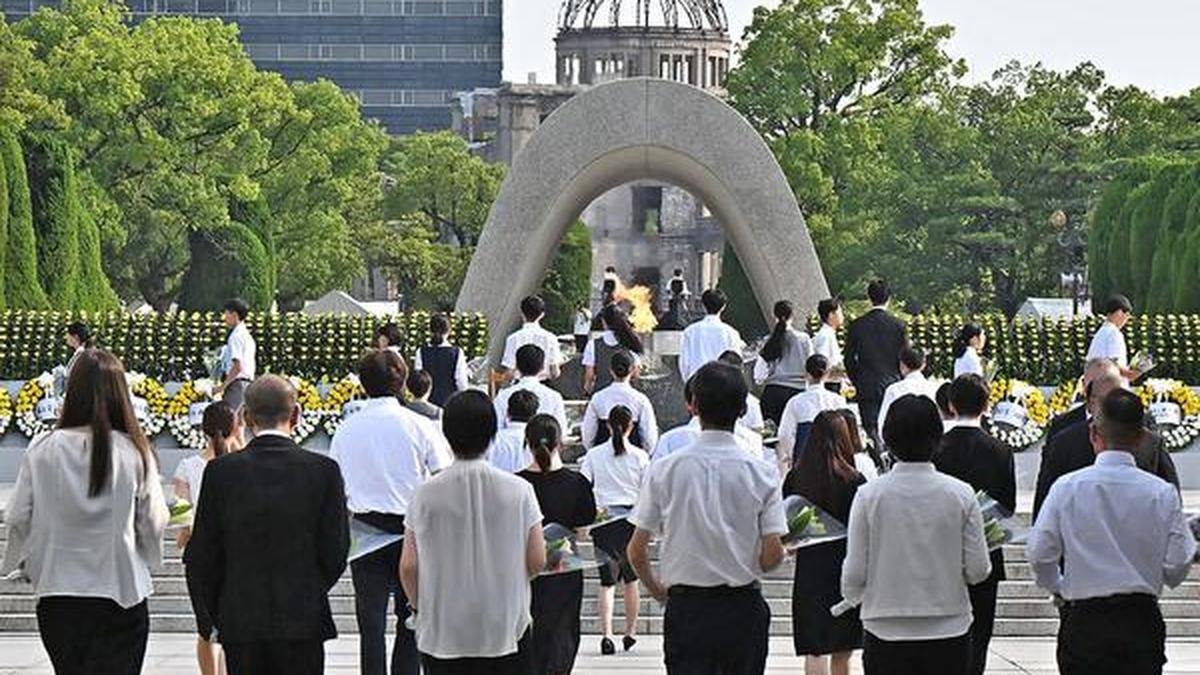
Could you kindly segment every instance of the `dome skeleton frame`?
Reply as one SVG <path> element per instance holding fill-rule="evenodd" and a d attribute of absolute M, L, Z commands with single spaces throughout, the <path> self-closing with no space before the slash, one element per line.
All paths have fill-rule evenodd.
<path fill-rule="evenodd" d="M 661 10 L 665 28 L 680 28 L 681 14 L 689 25 L 684 28 L 719 31 L 723 33 L 728 31 L 728 22 L 725 10 L 720 0 L 656 0 Z M 562 30 L 585 29 L 596 27 L 596 17 L 607 4 L 609 23 L 607 27 L 621 27 L 621 13 L 623 0 L 564 0 L 560 13 L 559 25 Z M 655 0 L 631 0 L 636 6 L 634 27 L 651 28 L 651 13 Z"/>

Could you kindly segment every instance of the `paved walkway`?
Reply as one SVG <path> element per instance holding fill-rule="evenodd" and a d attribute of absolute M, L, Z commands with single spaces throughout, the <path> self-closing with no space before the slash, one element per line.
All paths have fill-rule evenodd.
<path fill-rule="evenodd" d="M 609 657 L 599 657 L 595 638 L 585 637 L 580 660 L 575 671 L 575 675 L 658 675 L 665 672 L 661 664 L 661 640 L 656 637 L 645 637 L 633 653 Z M 993 642 L 988 673 L 998 675 L 1028 674 L 1045 675 L 1057 672 L 1054 663 L 1054 641 L 1042 639 L 998 639 Z M 143 675 L 194 675 L 198 673 L 193 656 L 193 643 L 190 637 L 181 635 L 153 635 Z M 52 675 L 53 672 L 36 635 L 0 635 L 0 675 Z M 1167 675 L 1200 673 L 1200 641 L 1174 641 L 1168 645 L 1170 662 L 1165 671 Z M 349 675 L 357 673 L 357 638 L 348 637 L 329 644 L 326 673 L 332 675 Z M 803 662 L 790 654 L 790 640 L 772 639 L 772 654 L 767 672 L 772 675 L 803 673 Z M 856 658 L 854 673 L 861 673 Z"/>

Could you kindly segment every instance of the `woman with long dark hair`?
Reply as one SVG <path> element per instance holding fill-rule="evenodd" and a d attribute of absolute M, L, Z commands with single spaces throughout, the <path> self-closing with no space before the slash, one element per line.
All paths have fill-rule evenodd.
<path fill-rule="evenodd" d="M 596 517 L 596 509 L 591 484 L 580 474 L 564 466 L 561 456 L 563 430 L 552 415 L 534 415 L 525 426 L 525 440 L 534 458 L 534 464 L 517 474 L 532 484 L 544 517 L 544 524 L 556 523 L 570 529 L 582 528 L 593 523 Z M 572 671 L 580 642 L 584 580 L 582 570 L 535 578 L 532 584 L 531 612 L 533 619 L 532 647 L 535 666 L 534 675 L 567 675 Z"/>
<path fill-rule="evenodd" d="M 589 395 L 606 387 L 612 382 L 612 378 L 606 367 L 615 353 L 623 351 L 633 354 L 635 361 L 635 367 L 640 367 L 640 358 L 644 351 L 643 343 L 636 334 L 624 311 L 617 304 L 609 304 L 600 312 L 604 330 L 600 336 L 592 340 L 585 348 L 581 361 L 584 368 L 584 391 Z"/>
<path fill-rule="evenodd" d="M 969 322 L 961 327 L 955 342 L 954 355 L 955 359 L 954 370 L 954 378 L 964 374 L 974 374 L 984 378 L 984 370 L 983 363 L 980 353 L 986 345 L 986 335 L 982 327 L 978 323 Z"/>
<path fill-rule="evenodd" d="M 121 362 L 107 351 L 88 349 L 80 354 L 70 372 L 64 404 L 57 429 L 35 438 L 26 450 L 14 493 L 6 509 L 8 540 L 1 574 L 21 569 L 33 584 L 41 639 L 57 673 L 102 673 L 134 675 L 141 672 L 149 629 L 146 599 L 152 591 L 151 568 L 162 563 L 162 535 L 169 518 L 154 452 L 135 419 Z"/>
<path fill-rule="evenodd" d="M 848 675 L 851 652 L 862 647 L 862 626 L 856 609 L 835 619 L 829 609 L 841 601 L 840 590 L 841 566 L 846 554 L 846 542 L 842 540 L 799 549 L 796 555 L 793 589 L 793 640 L 796 653 L 806 657 L 806 674 L 811 675 Z M 815 421 L 797 465 L 788 473 L 783 486 L 784 496 L 799 495 L 844 524 L 848 523 L 851 505 L 858 487 L 866 481 L 855 468 L 855 448 L 851 426 L 842 411 L 821 411 Z"/>
<path fill-rule="evenodd" d="M 201 427 L 207 442 L 203 451 L 182 460 L 177 467 L 173 480 L 173 486 L 176 496 L 194 505 L 198 503 L 204 470 L 209 462 L 227 454 L 238 451 L 243 447 L 243 436 L 241 419 L 229 404 L 223 401 L 215 401 L 204 410 Z M 197 624 L 197 657 L 201 675 L 215 675 L 224 671 L 220 646 L 211 641 L 213 630 L 213 619 L 192 579 L 188 575 L 187 586 Z M 186 547 L 191 535 L 191 527 L 184 527 L 176 534 L 176 543 L 181 550 Z"/>
<path fill-rule="evenodd" d="M 806 363 L 813 352 L 812 342 L 807 334 L 793 328 L 794 307 L 789 301 L 779 301 L 774 306 L 773 311 L 776 321 L 770 336 L 760 351 L 754 369 L 754 378 L 757 384 L 763 385 L 761 404 L 763 416 L 778 426 L 788 402 L 795 395 L 806 390 L 808 383 Z"/>
<path fill-rule="evenodd" d="M 580 472 L 592 482 L 597 506 L 603 508 L 632 509 L 637 500 L 643 476 L 650 462 L 648 454 L 631 442 L 630 437 L 634 427 L 634 416 L 630 409 L 621 404 L 610 409 L 607 417 L 610 439 L 590 449 L 581 462 Z M 593 529 L 592 534 L 593 542 L 605 562 L 599 570 L 600 584 L 599 610 L 603 634 L 601 650 L 604 655 L 614 654 L 613 609 L 616 587 L 619 583 L 623 586 L 626 626 L 622 647 L 628 652 L 636 643 L 636 631 L 640 598 L 638 578 L 629 561 L 626 549 L 634 531 L 634 526 L 625 519 Z"/>

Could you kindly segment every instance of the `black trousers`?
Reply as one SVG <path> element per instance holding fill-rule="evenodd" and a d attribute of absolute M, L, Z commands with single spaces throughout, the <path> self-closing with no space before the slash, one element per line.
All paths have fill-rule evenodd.
<path fill-rule="evenodd" d="M 256 642 L 223 644 L 227 669 L 230 675 L 323 675 L 325 655 L 323 641 L 317 640 L 295 641 L 274 640 Z"/>
<path fill-rule="evenodd" d="M 858 403 L 860 415 L 863 426 L 874 444 L 877 452 L 882 453 L 884 449 L 883 441 L 879 434 L 879 417 L 882 405 L 882 398 L 878 399 L 868 399 L 862 398 L 860 391 L 859 396 Z"/>
<path fill-rule="evenodd" d="M 355 607 L 360 636 L 360 667 L 362 675 L 387 675 L 386 630 L 389 616 L 388 607 L 390 600 L 396 619 L 396 632 L 391 661 L 391 675 L 416 675 L 419 671 L 419 659 L 414 632 L 405 626 L 409 613 L 408 602 L 400 583 L 399 570 L 402 542 L 398 542 L 354 561 L 350 564 L 355 594 Z"/>
<path fill-rule="evenodd" d="M 1148 595 L 1125 595 L 1101 599 L 1069 603 L 1062 608 L 1057 653 L 1058 668 L 1063 675 L 1160 675 L 1167 660 L 1165 654 L 1165 625 L 1156 598 Z"/>
<path fill-rule="evenodd" d="M 863 661 L 865 675 L 962 675 L 967 672 L 971 656 L 971 640 L 969 632 L 960 637 L 935 640 L 898 641 L 884 641 L 865 631 Z"/>
<path fill-rule="evenodd" d="M 500 657 L 443 659 L 433 657 L 427 654 L 421 654 L 422 664 L 426 675 L 529 675 L 534 672 L 534 665 L 530 632 L 528 631 L 518 642 L 518 652 Z"/>
<path fill-rule="evenodd" d="M 973 623 L 970 631 L 971 643 L 971 664 L 968 672 L 972 675 L 983 675 L 986 669 L 990 642 L 993 633 L 999 580 L 989 580 L 980 584 L 969 587 L 969 594 L 973 615 Z"/>
<path fill-rule="evenodd" d="M 141 673 L 149 631 L 149 617 L 146 601 L 125 610 L 110 599 L 79 597 L 47 597 L 39 600 L 36 611 L 41 639 L 53 665 L 56 675 L 136 675 Z"/>
<path fill-rule="evenodd" d="M 771 613 L 758 584 L 736 588 L 726 587 L 704 588 L 675 586 L 670 589 L 664 617 L 664 648 L 666 669 L 670 675 L 761 675 L 765 669 L 768 650 L 768 637 Z"/>

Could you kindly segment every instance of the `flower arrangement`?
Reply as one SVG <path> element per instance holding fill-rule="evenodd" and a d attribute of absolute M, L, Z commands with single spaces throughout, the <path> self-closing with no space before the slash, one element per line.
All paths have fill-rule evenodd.
<path fill-rule="evenodd" d="M 1012 379 L 997 379 L 991 384 L 990 401 L 993 413 L 988 420 L 988 431 L 994 436 L 1016 451 L 1022 451 L 1035 444 L 1044 434 L 1050 418 L 1050 407 L 1040 390 L 1023 381 Z"/>
<path fill-rule="evenodd" d="M 1071 410 L 1084 402 L 1085 397 L 1081 379 L 1077 378 L 1062 383 L 1053 393 L 1050 400 L 1050 410 L 1055 417 Z"/>
<path fill-rule="evenodd" d="M 313 435 L 320 426 L 325 415 L 325 411 L 320 393 L 314 384 L 305 378 L 287 375 L 282 376 L 289 381 L 296 390 L 297 394 L 297 402 L 301 410 L 300 418 L 292 434 L 292 439 L 298 444 L 302 443 Z"/>
<path fill-rule="evenodd" d="M 13 403 L 11 396 L 6 389 L 0 387 L 0 436 L 6 433 L 14 415 Z"/>
<path fill-rule="evenodd" d="M 167 405 L 166 415 L 168 428 L 171 434 L 182 447 L 198 451 L 204 448 L 206 440 L 202 431 L 191 424 L 189 413 L 193 404 L 214 400 L 214 382 L 209 379 L 200 379 L 184 383 Z"/>
<path fill-rule="evenodd" d="M 328 391 L 323 402 L 324 415 L 323 428 L 330 437 L 334 436 L 342 424 L 345 405 L 350 401 L 365 398 L 366 394 L 357 375 L 350 374 L 335 383 Z"/>
<path fill-rule="evenodd" d="M 1167 379 L 1150 379 L 1135 390 L 1147 407 L 1164 442 L 1165 447 L 1170 451 L 1180 450 L 1188 446 L 1200 436 L 1200 396 L 1179 380 Z"/>
<path fill-rule="evenodd" d="M 18 392 L 15 409 L 15 415 L 18 428 L 28 438 L 32 438 L 53 428 L 51 421 L 41 419 L 37 410 L 42 401 L 53 396 L 54 376 L 45 371 L 39 376 L 24 383 Z"/>
<path fill-rule="evenodd" d="M 126 374 L 126 379 L 131 395 L 145 400 L 147 405 L 147 416 L 139 421 L 146 436 L 150 439 L 162 431 L 167 422 L 169 398 L 163 385 L 155 379 L 139 373 L 131 372 Z"/>

